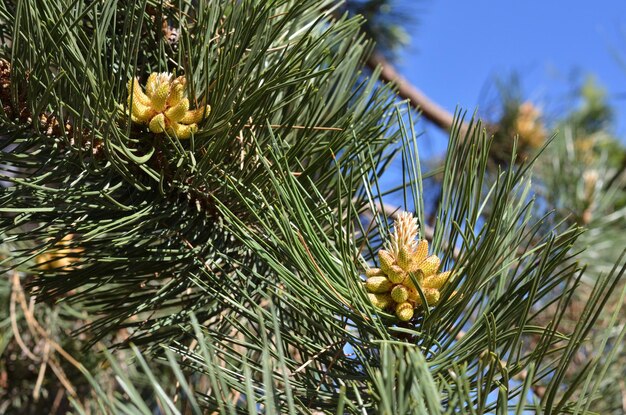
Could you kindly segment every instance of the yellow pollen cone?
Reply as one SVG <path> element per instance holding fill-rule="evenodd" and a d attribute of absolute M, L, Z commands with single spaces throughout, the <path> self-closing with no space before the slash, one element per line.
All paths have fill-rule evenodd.
<path fill-rule="evenodd" d="M 394 264 L 395 260 L 392 254 L 385 250 L 380 250 L 378 254 L 381 269 L 386 273 L 388 273 L 391 268 Z"/>
<path fill-rule="evenodd" d="M 135 79 L 129 81 L 128 86 L 129 92 L 128 90 L 129 97 L 132 93 L 133 100 L 138 102 L 145 106 L 150 106 L 151 102 L 149 97 L 144 93 L 140 86 L 137 78 L 133 78 Z"/>
<path fill-rule="evenodd" d="M 189 138 L 198 128 L 197 123 L 211 107 L 205 106 L 189 111 L 189 99 L 185 97 L 185 90 L 186 80 L 184 76 L 173 79 L 170 73 L 152 73 L 148 78 L 144 94 L 136 78 L 132 79 L 128 82 L 128 103 L 132 101 L 131 118 L 134 123 L 147 125 L 152 133 L 161 133 L 165 132 L 181 139 Z"/>
<path fill-rule="evenodd" d="M 378 276 L 376 277 L 370 277 L 366 282 L 366 288 L 368 292 L 375 293 L 387 293 L 392 290 L 393 285 L 386 277 L 382 276 Z"/>
<path fill-rule="evenodd" d="M 167 132 L 175 136 L 180 139 L 188 139 L 191 135 L 191 134 L 197 132 L 197 128 L 196 124 L 188 125 L 177 123 L 175 123 L 168 127 Z"/>
<path fill-rule="evenodd" d="M 164 114 L 160 113 L 162 114 L 158 114 L 152 118 L 149 124 L 149 130 L 155 133 L 160 133 L 164 131 L 165 129 L 165 118 Z"/>
<path fill-rule="evenodd" d="M 402 321 L 408 321 L 412 318 L 414 314 L 413 307 L 410 303 L 406 302 L 397 305 L 395 309 L 396 316 Z"/>
<path fill-rule="evenodd" d="M 146 83 L 146 94 L 150 99 L 153 96 L 156 89 L 157 83 L 157 79 L 158 73 L 151 73 Z"/>
<path fill-rule="evenodd" d="M 35 261 L 39 270 L 53 270 L 57 269 L 64 270 L 68 270 L 74 263 L 78 261 L 78 257 L 74 255 L 83 252 L 83 249 L 79 247 L 73 248 L 69 248 L 70 245 L 73 238 L 73 234 L 68 234 L 51 248 L 36 257 Z"/>
<path fill-rule="evenodd" d="M 391 296 L 393 300 L 397 303 L 403 303 L 407 301 L 409 297 L 409 291 L 406 286 L 400 285 L 396 285 L 391 291 Z"/>
<path fill-rule="evenodd" d="M 427 240 L 426 239 L 422 239 L 418 243 L 414 253 L 412 261 L 414 264 L 418 264 L 425 260 L 428 255 L 428 249 L 429 245 Z"/>
<path fill-rule="evenodd" d="M 424 287 L 431 288 L 440 289 L 448 280 L 451 274 L 451 271 L 447 271 L 442 273 L 433 275 L 434 276 L 429 277 L 424 280 Z"/>
<path fill-rule="evenodd" d="M 179 101 L 183 99 L 185 91 L 186 79 L 182 76 L 177 78 L 172 82 L 172 86 L 170 94 L 167 101 L 168 106 L 173 106 L 177 105 Z"/>
<path fill-rule="evenodd" d="M 161 112 L 165 110 L 168 97 L 169 96 L 170 86 L 169 84 L 164 83 L 159 85 L 151 99 L 152 106 L 153 110 L 157 112 Z"/>
<path fill-rule="evenodd" d="M 154 116 L 154 112 L 151 107 L 142 104 L 137 100 L 133 100 L 132 105 L 131 113 L 134 118 L 138 120 L 142 123 L 146 123 Z"/>
<path fill-rule="evenodd" d="M 427 301 L 429 306 L 431 306 L 436 305 L 439 301 L 440 297 L 440 293 L 437 289 L 429 288 L 423 288 L 423 290 L 422 290 Z M 418 293 L 418 297 L 416 300 L 416 304 L 418 305 L 422 305 L 422 300 Z"/>
<path fill-rule="evenodd" d="M 194 110 L 187 111 L 187 112 L 181 122 L 187 124 L 196 124 L 201 121 L 204 117 L 209 115 L 211 108 L 208 104 L 206 107 L 201 106 L 201 107 Z"/>
<path fill-rule="evenodd" d="M 402 283 L 407 277 L 408 276 L 406 272 L 401 268 L 397 265 L 392 265 L 387 272 L 387 276 L 390 281 L 396 284 Z"/>
<path fill-rule="evenodd" d="M 430 277 L 438 271 L 440 264 L 440 259 L 436 255 L 432 255 L 427 258 L 420 264 L 419 268 L 423 273 L 425 277 Z"/>
<path fill-rule="evenodd" d="M 365 273 L 366 277 L 369 278 L 376 276 L 385 276 L 385 273 L 379 268 L 369 268 L 371 269 L 367 269 Z"/>
<path fill-rule="evenodd" d="M 175 106 L 168 108 L 165 112 L 165 116 L 172 122 L 177 122 L 181 121 L 184 117 L 189 108 L 189 102 L 186 97 L 178 102 Z"/>
<path fill-rule="evenodd" d="M 398 252 L 397 263 L 400 267 L 406 271 L 408 271 L 411 263 L 413 254 L 408 246 L 402 246 Z"/>
<path fill-rule="evenodd" d="M 393 302 L 390 295 L 388 294 L 382 294 L 368 293 L 368 297 L 374 306 L 378 308 L 383 310 L 389 307 Z"/>

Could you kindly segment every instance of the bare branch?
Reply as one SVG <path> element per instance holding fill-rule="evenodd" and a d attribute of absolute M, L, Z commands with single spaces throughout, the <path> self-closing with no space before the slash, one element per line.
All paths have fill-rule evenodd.
<path fill-rule="evenodd" d="M 380 66 L 381 67 L 380 80 L 384 82 L 391 82 L 395 83 L 398 89 L 398 94 L 402 99 L 407 99 L 412 106 L 420 111 L 425 118 L 440 128 L 450 132 L 453 125 L 454 115 L 443 108 L 433 101 L 396 71 L 393 65 L 380 53 L 374 52 L 367 61 L 367 66 L 373 70 Z"/>

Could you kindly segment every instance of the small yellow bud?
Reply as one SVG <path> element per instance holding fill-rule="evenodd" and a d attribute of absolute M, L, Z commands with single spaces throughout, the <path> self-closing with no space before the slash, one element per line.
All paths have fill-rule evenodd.
<path fill-rule="evenodd" d="M 390 295 L 388 294 L 384 294 L 368 293 L 368 297 L 373 305 L 378 308 L 383 310 L 389 307 L 393 302 Z"/>
<path fill-rule="evenodd" d="M 429 245 L 427 240 L 425 239 L 421 239 L 417 245 L 417 246 L 413 255 L 412 263 L 419 265 L 428 255 L 428 249 Z"/>
<path fill-rule="evenodd" d="M 184 76 L 182 76 L 175 79 L 172 83 L 171 91 L 167 101 L 167 106 L 175 106 L 183 99 L 185 91 L 186 79 Z"/>
<path fill-rule="evenodd" d="M 381 268 L 385 273 L 388 273 L 391 268 L 394 264 L 395 263 L 395 259 L 392 254 L 385 250 L 380 250 L 378 254 Z"/>
<path fill-rule="evenodd" d="M 147 80 L 145 94 L 141 89 L 136 78 L 128 82 L 128 102 L 132 104 L 130 115 L 133 122 L 140 124 L 147 125 L 152 133 L 161 133 L 165 132 L 181 139 L 189 138 L 198 128 L 197 124 L 210 109 L 208 104 L 193 110 L 189 109 L 189 99 L 185 97 L 186 78 L 182 76 L 172 80 L 172 74 L 166 73 L 152 73 Z"/>
<path fill-rule="evenodd" d="M 423 288 L 422 290 L 427 301 L 429 306 L 433 306 L 437 304 L 439 301 L 440 297 L 440 293 L 437 289 L 431 288 Z M 422 305 L 422 300 L 418 293 L 418 297 L 416 300 L 416 304 L 418 305 Z"/>
<path fill-rule="evenodd" d="M 379 268 L 369 268 L 371 269 L 367 269 L 365 273 L 366 277 L 369 278 L 376 276 L 385 276 L 385 273 Z"/>
<path fill-rule="evenodd" d="M 409 271 L 413 253 L 411 251 L 409 246 L 405 245 L 401 247 L 400 248 L 398 254 L 397 261 L 398 265 L 404 270 Z"/>
<path fill-rule="evenodd" d="M 401 268 L 397 265 L 392 265 L 388 271 L 387 272 L 387 276 L 389 280 L 395 284 L 397 284 L 401 283 L 407 278 L 408 274 Z"/>
<path fill-rule="evenodd" d="M 151 73 L 146 83 L 146 94 L 150 99 L 153 96 L 156 88 L 158 73 Z"/>
<path fill-rule="evenodd" d="M 161 133 L 166 130 L 165 129 L 165 118 L 164 114 L 158 114 L 152 118 L 149 124 L 149 128 L 151 132 L 157 133 Z"/>
<path fill-rule="evenodd" d="M 382 276 L 378 276 L 374 277 L 370 277 L 366 282 L 366 289 L 371 293 L 387 293 L 392 290 L 393 285 L 386 277 Z"/>
<path fill-rule="evenodd" d="M 209 115 L 211 108 L 208 104 L 197 109 L 188 111 L 185 115 L 185 117 L 180 121 L 185 124 L 196 124 L 201 121 L 204 117 Z"/>
<path fill-rule="evenodd" d="M 414 302 L 417 302 L 418 297 L 419 299 L 419 294 L 417 289 L 416 288 L 411 286 L 407 286 L 408 294 L 408 299 Z"/>
<path fill-rule="evenodd" d="M 189 108 L 189 101 L 186 97 L 180 100 L 176 105 L 169 108 L 165 111 L 165 115 L 170 121 L 174 122 L 178 122 L 182 120 Z"/>
<path fill-rule="evenodd" d="M 406 286 L 400 285 L 396 285 L 391 291 L 391 296 L 393 300 L 397 303 L 403 303 L 407 301 L 409 297 L 409 291 Z"/>
<path fill-rule="evenodd" d="M 134 78 L 133 80 L 129 81 L 128 85 L 129 91 L 128 90 L 129 97 L 132 93 L 133 100 L 136 101 L 145 106 L 150 106 L 151 103 L 150 100 L 140 87 L 138 79 Z"/>
<path fill-rule="evenodd" d="M 438 271 L 440 264 L 440 259 L 435 255 L 431 255 L 424 260 L 419 266 L 419 270 L 424 274 L 424 277 L 430 277 Z"/>
<path fill-rule="evenodd" d="M 167 129 L 167 133 L 174 135 L 180 139 L 186 139 L 190 137 L 193 132 L 194 134 L 197 130 L 197 125 L 193 124 L 189 125 L 175 123 Z"/>
<path fill-rule="evenodd" d="M 447 282 L 451 275 L 451 271 L 447 271 L 442 273 L 431 276 L 425 279 L 423 285 L 428 288 L 432 288 L 439 289 Z"/>
<path fill-rule="evenodd" d="M 402 321 L 408 321 L 413 317 L 414 313 L 413 307 L 410 303 L 406 302 L 397 305 L 395 309 L 396 316 Z"/>
<path fill-rule="evenodd" d="M 152 106 L 153 110 L 157 112 L 161 112 L 165 110 L 167 101 L 169 94 L 170 88 L 170 84 L 164 83 L 157 87 L 154 94 L 151 99 Z"/>
<path fill-rule="evenodd" d="M 416 279 L 418 284 L 421 286 L 423 283 L 424 279 L 424 275 L 422 271 L 418 270 L 411 275 Z M 407 277 L 406 281 L 403 283 L 408 286 L 415 288 L 414 284 L 413 283 L 413 279 L 409 277 Z"/>
<path fill-rule="evenodd" d="M 133 100 L 132 105 L 132 114 L 135 119 L 140 120 L 140 122 L 145 123 L 149 121 L 155 114 L 152 108 L 148 106 L 143 105 L 139 100 Z"/>

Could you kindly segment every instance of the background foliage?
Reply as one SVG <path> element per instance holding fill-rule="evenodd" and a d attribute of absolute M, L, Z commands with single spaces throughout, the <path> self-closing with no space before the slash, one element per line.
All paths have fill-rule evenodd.
<path fill-rule="evenodd" d="M 545 136 L 537 146 L 524 143 L 516 121 L 523 99 L 502 94 L 502 118 L 485 124 L 457 113 L 443 166 L 421 170 L 414 111 L 396 100 L 392 86 L 377 83 L 378 70 L 366 74 L 362 68 L 373 46 L 368 38 L 392 39 L 374 19 L 385 2 L 288 1 L 133 1 L 4 1 L 0 7 L 2 112 L 0 213 L 1 261 L 0 409 L 8 413 L 174 413 L 522 413 L 526 410 L 549 413 L 620 413 L 624 356 L 623 271 L 624 185 L 622 145 L 609 134 L 610 112 L 596 86 L 583 89 L 584 105 L 552 123 L 545 119 Z M 364 269 L 377 263 L 377 252 L 388 237 L 395 209 L 385 204 L 391 194 L 399 194 L 419 220 L 421 234 L 456 277 L 444 290 L 442 305 L 421 311 L 407 324 L 373 308 L 362 285 Z M 131 122 L 126 115 L 127 81 L 137 76 L 142 86 L 151 72 L 185 74 L 192 103 L 212 106 L 191 140 L 155 134 Z M 378 181 L 395 156 L 404 166 L 395 189 L 382 189 Z M 358 13 L 373 10 L 367 23 Z"/>

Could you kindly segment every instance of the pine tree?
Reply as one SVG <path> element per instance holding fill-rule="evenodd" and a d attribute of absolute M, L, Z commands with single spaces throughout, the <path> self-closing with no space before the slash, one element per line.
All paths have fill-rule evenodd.
<path fill-rule="evenodd" d="M 623 264 L 617 235 L 611 237 L 616 247 L 598 260 L 598 234 L 624 228 L 624 180 L 620 157 L 606 163 L 607 146 L 625 153 L 616 140 L 598 140 L 608 109 L 591 87 L 586 90 L 589 105 L 561 121 L 559 134 L 518 150 L 527 131 L 534 135 L 538 116 L 530 107 L 515 106 L 500 129 L 456 113 L 443 167 L 422 173 L 415 110 L 397 100 L 393 85 L 379 83 L 380 67 L 369 73 L 363 69 L 374 47 L 364 18 L 334 1 L 254 0 L 232 1 L 4 1 L 0 6 L 0 100 L 0 163 L 1 307 L 0 413 L 245 413 L 332 414 L 565 413 L 620 412 L 619 373 L 623 373 Z M 396 157 L 404 167 L 394 190 L 381 187 L 379 180 Z M 401 195 L 404 213 L 385 205 L 390 194 Z M 568 128 L 580 131 L 574 145 Z M 435 208 L 426 205 L 438 191 Z M 564 204 L 580 216 L 559 210 Z M 577 191 L 566 192 L 563 179 Z M 439 185 L 428 179 L 441 175 Z"/>

